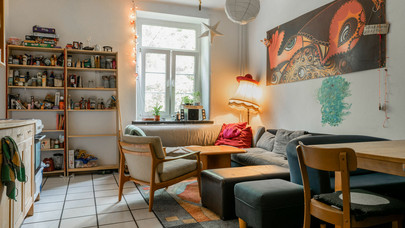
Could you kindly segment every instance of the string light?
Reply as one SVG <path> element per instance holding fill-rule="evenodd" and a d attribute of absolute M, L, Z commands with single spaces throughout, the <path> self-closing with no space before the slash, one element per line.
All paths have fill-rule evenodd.
<path fill-rule="evenodd" d="M 135 0 L 132 0 L 132 6 L 130 9 L 129 20 L 130 18 L 129 23 L 131 27 L 132 36 L 133 36 L 132 49 L 132 61 L 135 66 L 135 79 L 138 75 L 137 70 L 137 41 L 138 37 L 136 33 L 136 11 L 138 8 L 136 5 Z"/>

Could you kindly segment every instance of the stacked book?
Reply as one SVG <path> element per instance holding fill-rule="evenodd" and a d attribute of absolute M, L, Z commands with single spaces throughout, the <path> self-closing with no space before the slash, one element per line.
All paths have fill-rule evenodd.
<path fill-rule="evenodd" d="M 59 39 L 59 37 L 56 33 L 55 29 L 53 28 L 49 28 L 41 27 L 37 25 L 33 26 L 33 34 L 31 35 L 26 35 L 24 40 L 23 43 L 24 46 L 39 47 L 52 48 L 57 46 L 57 43 Z"/>

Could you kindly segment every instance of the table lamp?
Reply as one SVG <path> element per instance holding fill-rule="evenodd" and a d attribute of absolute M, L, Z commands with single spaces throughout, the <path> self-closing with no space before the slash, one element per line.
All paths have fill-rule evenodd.
<path fill-rule="evenodd" d="M 229 101 L 229 106 L 236 109 L 241 110 L 247 110 L 247 123 L 249 124 L 250 111 L 257 112 L 259 111 L 260 107 L 259 105 L 260 89 L 258 85 L 259 83 L 258 81 L 254 80 L 250 74 L 246 74 L 245 76 L 239 76 L 236 78 L 239 83 L 239 86 L 235 94 Z"/>

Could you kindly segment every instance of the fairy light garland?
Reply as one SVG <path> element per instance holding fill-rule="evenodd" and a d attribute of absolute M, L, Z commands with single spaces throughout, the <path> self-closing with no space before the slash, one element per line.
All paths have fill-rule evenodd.
<path fill-rule="evenodd" d="M 132 6 L 130 10 L 130 22 L 131 30 L 133 38 L 132 47 L 132 61 L 135 66 L 135 77 L 139 76 L 138 75 L 137 70 L 137 41 L 138 37 L 136 31 L 136 11 L 138 8 L 134 0 L 132 0 Z"/>

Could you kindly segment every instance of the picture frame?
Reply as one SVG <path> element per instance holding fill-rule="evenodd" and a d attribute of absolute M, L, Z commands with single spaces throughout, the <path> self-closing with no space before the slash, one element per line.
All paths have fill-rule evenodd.
<path fill-rule="evenodd" d="M 73 49 L 79 49 L 79 42 L 78 41 L 74 41 L 73 44 Z"/>

